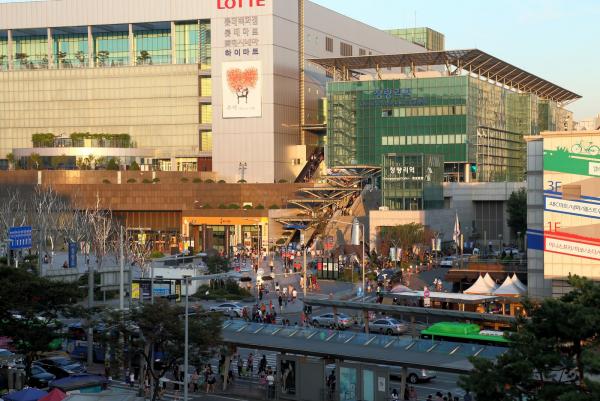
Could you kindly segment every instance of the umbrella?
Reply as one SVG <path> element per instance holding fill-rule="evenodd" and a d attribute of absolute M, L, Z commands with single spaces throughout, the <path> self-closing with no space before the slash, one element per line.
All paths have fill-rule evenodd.
<path fill-rule="evenodd" d="M 396 284 L 398 285 L 394 286 L 390 292 L 395 293 L 408 292 L 412 292 L 413 290 L 401 284 Z"/>
<path fill-rule="evenodd" d="M 263 277 L 262 275 L 262 280 L 265 281 L 273 280 L 273 278 L 272 277 L 268 275 L 264 275 Z"/>
<path fill-rule="evenodd" d="M 48 394 L 47 392 L 34 388 L 26 388 L 26 389 L 3 396 L 4 401 L 37 401 Z"/>
<path fill-rule="evenodd" d="M 47 395 L 42 397 L 37 401 L 62 401 L 65 397 L 66 399 L 66 394 L 58 388 L 54 388 L 54 389 L 50 391 Z"/>
<path fill-rule="evenodd" d="M 252 278 L 250 277 L 245 276 L 247 277 L 241 277 L 239 280 L 242 282 L 248 282 L 252 281 Z"/>

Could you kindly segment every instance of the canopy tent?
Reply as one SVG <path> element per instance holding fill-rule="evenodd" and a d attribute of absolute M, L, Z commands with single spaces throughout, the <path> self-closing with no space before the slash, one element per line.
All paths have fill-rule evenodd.
<path fill-rule="evenodd" d="M 525 293 L 527 292 L 527 288 L 518 278 L 516 274 L 514 274 L 512 278 L 512 280 L 513 284 L 523 291 L 523 293 Z"/>
<path fill-rule="evenodd" d="M 397 284 L 392 288 L 390 292 L 393 293 L 399 293 L 408 292 L 412 292 L 413 290 L 401 284 Z"/>
<path fill-rule="evenodd" d="M 490 275 L 489 272 L 488 274 L 487 272 L 483 278 L 484 280 L 492 290 L 494 290 L 498 288 L 498 285 Z"/>
<path fill-rule="evenodd" d="M 65 397 L 66 399 L 66 394 L 58 388 L 53 388 L 49 393 L 38 400 L 39 401 L 62 401 Z"/>
<path fill-rule="evenodd" d="M 500 287 L 499 287 L 494 291 L 494 295 L 499 296 L 514 297 L 518 297 L 524 295 L 525 291 L 517 286 L 513 281 L 510 276 L 507 276 L 505 280 Z"/>
<path fill-rule="evenodd" d="M 483 295 L 489 295 L 493 293 L 494 287 L 489 285 L 481 275 L 480 275 L 476 281 L 473 285 L 463 292 L 464 294 Z"/>
<path fill-rule="evenodd" d="M 27 388 L 20 391 L 11 393 L 1 397 L 6 401 L 37 401 L 48 394 L 47 392 L 34 388 Z"/>

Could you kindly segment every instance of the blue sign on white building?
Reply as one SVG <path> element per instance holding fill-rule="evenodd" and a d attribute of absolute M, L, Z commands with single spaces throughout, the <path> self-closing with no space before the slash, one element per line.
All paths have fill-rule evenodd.
<path fill-rule="evenodd" d="M 32 247 L 32 226 L 23 226 L 21 227 L 13 227 L 9 228 L 9 248 L 14 250 L 17 249 L 26 249 Z"/>

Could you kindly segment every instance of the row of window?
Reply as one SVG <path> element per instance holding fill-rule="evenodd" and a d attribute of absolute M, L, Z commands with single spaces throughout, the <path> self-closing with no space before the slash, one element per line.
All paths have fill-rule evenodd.
<path fill-rule="evenodd" d="M 340 42 L 340 56 L 353 56 L 353 47 L 351 44 Z M 333 53 L 334 51 L 334 39 L 330 37 L 325 37 L 325 51 Z M 358 51 L 358 55 L 361 56 L 367 55 L 367 50 L 359 47 Z M 369 55 L 373 54 L 369 50 Z"/>
<path fill-rule="evenodd" d="M 383 136 L 381 144 L 384 146 L 395 146 L 418 145 L 431 145 L 464 144 L 466 143 L 467 136 L 465 134 L 457 135 L 449 134 L 451 135 L 429 135 L 395 136 Z"/>
<path fill-rule="evenodd" d="M 464 115 L 466 114 L 468 108 L 464 105 L 460 105 L 458 106 L 436 106 L 414 107 L 404 107 L 384 108 L 381 113 L 381 117 L 405 117 L 428 116 Z"/>
<path fill-rule="evenodd" d="M 191 64 L 198 63 L 209 69 L 211 62 L 211 34 L 210 21 L 203 21 L 198 22 L 180 23 L 175 24 L 175 54 L 178 64 Z M 133 31 L 133 51 L 135 59 L 131 62 L 138 65 L 145 64 L 167 64 L 172 62 L 172 33 L 169 29 L 157 30 Z M 129 32 L 96 32 L 91 38 L 93 48 L 92 55 L 97 66 L 102 67 L 130 65 Z M 85 67 L 90 66 L 88 34 L 56 34 L 51 36 L 53 65 L 62 68 Z M 49 64 L 48 43 L 48 37 L 44 35 L 15 37 L 13 44 L 13 69 L 29 69 L 48 68 Z M 8 66 L 8 48 L 6 40 L 1 40 L 0 45 L 0 70 L 6 70 Z"/>

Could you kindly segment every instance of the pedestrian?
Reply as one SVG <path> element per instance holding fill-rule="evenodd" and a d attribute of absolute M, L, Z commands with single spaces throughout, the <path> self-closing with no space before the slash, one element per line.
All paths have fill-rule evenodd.
<path fill-rule="evenodd" d="M 395 389 L 392 389 L 391 398 L 390 396 L 391 400 L 397 401 L 395 400 L 399 400 L 399 398 L 398 394 L 397 389 L 393 388 Z"/>
<path fill-rule="evenodd" d="M 198 390 L 198 380 L 200 376 L 199 371 L 196 369 L 192 375 L 191 378 L 191 382 L 192 392 L 197 392 Z"/>
<path fill-rule="evenodd" d="M 268 366 L 266 379 L 268 387 L 268 398 L 270 399 L 274 398 L 275 388 L 275 380 L 274 375 L 272 369 Z"/>
<path fill-rule="evenodd" d="M 292 303 L 295 303 L 295 301 L 297 297 L 297 290 L 294 288 L 292 291 Z"/>
<path fill-rule="evenodd" d="M 243 365 L 243 361 L 241 355 L 238 355 L 237 364 L 238 376 L 241 377 L 242 375 Z"/>
<path fill-rule="evenodd" d="M 409 391 L 409 395 L 408 397 L 409 401 L 418 401 L 418 395 L 416 390 L 414 386 L 411 386 Z"/>
<path fill-rule="evenodd" d="M 134 387 L 135 379 L 135 375 L 133 370 L 132 369 L 129 373 L 129 385 L 130 387 Z"/>
<path fill-rule="evenodd" d="M 278 303 L 280 311 L 282 310 L 283 300 L 282 296 L 280 294 L 278 297 Z"/>
<path fill-rule="evenodd" d="M 464 401 L 473 401 L 472 395 L 471 395 L 469 390 L 466 390 L 466 392 L 463 398 Z"/>
<path fill-rule="evenodd" d="M 259 363 L 259 369 L 258 371 L 259 373 L 264 372 L 266 371 L 267 363 L 266 357 L 263 353 L 263 355 Z"/>
<path fill-rule="evenodd" d="M 216 376 L 212 370 L 212 368 L 210 367 L 208 368 L 207 383 L 207 393 L 212 392 L 214 392 L 214 386 L 216 382 Z"/>
<path fill-rule="evenodd" d="M 253 355 L 254 354 L 250 353 L 247 359 L 247 370 L 249 371 L 250 375 L 250 377 L 253 373 Z"/>

